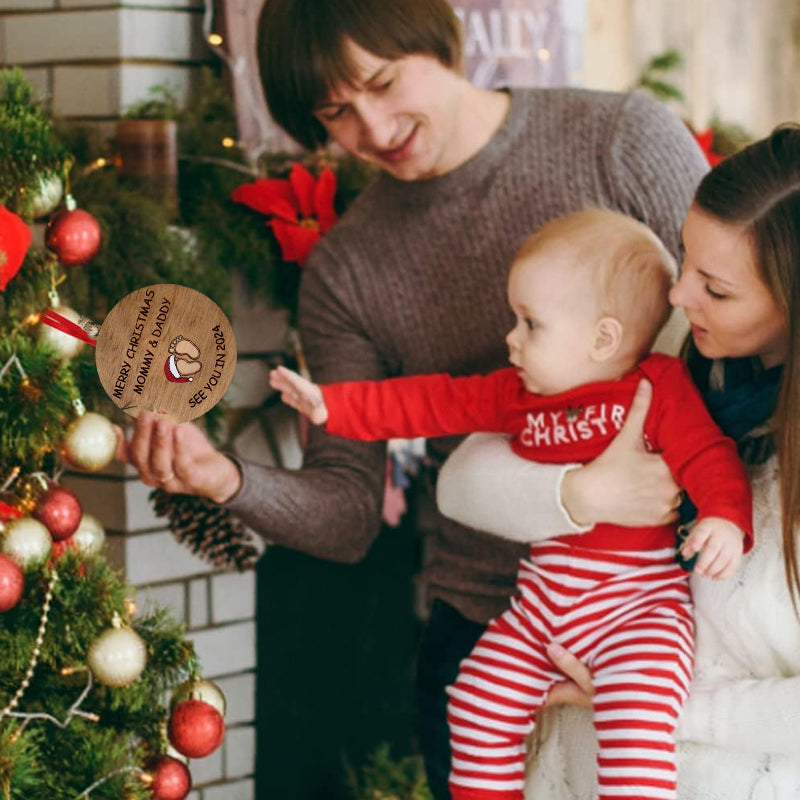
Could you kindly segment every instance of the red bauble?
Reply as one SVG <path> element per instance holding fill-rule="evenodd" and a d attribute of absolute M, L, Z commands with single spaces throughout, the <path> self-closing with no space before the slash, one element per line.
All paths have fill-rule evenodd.
<path fill-rule="evenodd" d="M 78 528 L 83 514 L 81 503 L 73 492 L 61 486 L 53 486 L 40 497 L 32 516 L 47 527 L 54 540 L 59 541 L 69 538 Z"/>
<path fill-rule="evenodd" d="M 188 794 L 192 785 L 191 775 L 186 765 L 177 759 L 165 755 L 158 758 L 149 768 L 152 775 L 152 782 L 149 787 L 154 800 L 183 800 Z"/>
<path fill-rule="evenodd" d="M 32 239 L 32 234 L 30 229 L 20 217 L 0 205 L 0 291 L 4 291 L 8 283 L 20 269 Z"/>
<path fill-rule="evenodd" d="M 190 758 L 202 758 L 207 756 L 218 748 L 224 739 L 225 725 L 222 715 L 211 705 L 200 700 L 190 699 L 177 704 L 169 717 L 168 737 L 171 744 L 178 752 Z"/>
<path fill-rule="evenodd" d="M 24 576 L 22 571 L 18 565 L 13 559 L 6 555 L 0 553 L 0 612 L 4 612 L 14 607 L 19 601 L 22 595 L 24 587 Z"/>
<path fill-rule="evenodd" d="M 77 208 L 73 210 L 65 210 L 52 217 L 46 228 L 46 246 L 56 254 L 63 266 L 73 266 L 85 264 L 98 252 L 101 241 L 101 229 L 97 220 L 87 212 Z"/>

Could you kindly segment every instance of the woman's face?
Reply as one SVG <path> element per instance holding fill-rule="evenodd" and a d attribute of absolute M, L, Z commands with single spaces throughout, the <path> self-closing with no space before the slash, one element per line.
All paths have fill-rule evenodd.
<path fill-rule="evenodd" d="M 784 362 L 788 347 L 787 321 L 760 274 L 752 241 L 743 228 L 720 220 L 693 204 L 687 215 L 683 229 L 684 259 L 680 278 L 670 291 L 670 303 L 683 308 L 690 323 L 693 340 L 699 351 L 708 358 L 759 356 L 766 368 Z"/>

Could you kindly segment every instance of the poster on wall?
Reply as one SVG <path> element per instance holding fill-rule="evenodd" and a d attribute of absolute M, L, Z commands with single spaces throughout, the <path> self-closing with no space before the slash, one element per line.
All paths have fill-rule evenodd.
<path fill-rule="evenodd" d="M 561 0 L 450 0 L 462 25 L 464 37 L 464 68 L 470 80 L 481 87 L 562 85 L 566 83 L 566 65 Z M 231 71 L 240 143 L 248 159 L 253 162 L 266 150 L 291 149 L 295 146 L 271 120 L 261 90 L 256 53 L 257 20 L 263 3 L 252 0 L 223 0 L 226 33 L 225 58 Z"/>
<path fill-rule="evenodd" d="M 462 24 L 464 39 L 464 67 L 467 75 L 474 84 L 488 88 L 503 86 L 541 86 L 562 85 L 566 84 L 566 65 L 561 0 L 451 0 L 455 11 Z"/>

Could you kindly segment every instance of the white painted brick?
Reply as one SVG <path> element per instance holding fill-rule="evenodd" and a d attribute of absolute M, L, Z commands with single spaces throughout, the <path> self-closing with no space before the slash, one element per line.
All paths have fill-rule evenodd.
<path fill-rule="evenodd" d="M 256 729 L 250 726 L 228 728 L 224 742 L 225 754 L 225 764 L 224 775 L 227 780 L 253 775 L 255 770 L 255 751 Z"/>
<path fill-rule="evenodd" d="M 34 95 L 41 99 L 49 101 L 52 95 L 51 78 L 51 70 L 46 67 L 32 67 L 23 70 L 25 77 L 33 87 Z M 2 56 L 4 51 L 0 51 L 0 61 L 3 61 Z M 0 20 L 0 30 L 2 30 L 2 20 Z"/>
<path fill-rule="evenodd" d="M 56 4 L 56 0 L 0 0 L 0 11 L 16 11 L 25 12 L 33 10 L 38 10 L 54 8 Z"/>
<path fill-rule="evenodd" d="M 234 273 L 232 288 L 232 323 L 238 351 L 242 353 L 262 353 L 268 351 L 284 351 L 287 347 L 288 325 L 288 313 L 286 309 L 271 308 L 261 296 L 251 291 L 241 275 Z"/>
<path fill-rule="evenodd" d="M 22 65 L 32 63 L 50 63 L 77 59 L 116 59 L 122 55 L 120 47 L 119 11 L 113 10 L 91 10 L 81 13 L 23 14 L 7 18 L 7 50 L 6 57 L 9 62 Z"/>
<path fill-rule="evenodd" d="M 81 501 L 84 512 L 95 516 L 107 530 L 122 531 L 126 529 L 125 510 L 125 488 L 123 480 L 117 480 L 89 474 L 65 473 L 61 481 L 64 486 L 74 491 Z"/>
<path fill-rule="evenodd" d="M 209 618 L 209 602 L 208 583 L 206 578 L 203 578 L 194 580 L 189 583 L 189 628 L 194 629 L 204 627 L 208 624 Z"/>
<path fill-rule="evenodd" d="M 15 64 L 48 63 L 79 60 L 166 59 L 178 61 L 195 60 L 211 60 L 211 52 L 202 38 L 202 15 L 176 10 L 131 8 L 111 9 L 106 7 L 79 12 L 19 14 L 6 18 L 6 60 Z"/>
<path fill-rule="evenodd" d="M 120 112 L 126 112 L 129 107 L 152 97 L 150 91 L 153 86 L 165 86 L 175 95 L 179 105 L 183 105 L 188 98 L 193 79 L 197 77 L 197 69 L 188 66 L 161 64 L 160 65 L 127 63 L 120 68 Z"/>
<path fill-rule="evenodd" d="M 234 725 L 246 722 L 252 722 L 255 718 L 255 701 L 256 681 L 254 673 L 244 673 L 242 674 L 214 680 L 226 698 L 226 710 L 225 719 L 227 725 Z"/>
<path fill-rule="evenodd" d="M 211 566 L 190 552 L 188 548 L 178 543 L 171 532 L 165 531 L 131 536 L 126 538 L 126 567 L 129 581 L 134 585 L 140 585 L 205 574 L 214 570 Z"/>
<path fill-rule="evenodd" d="M 212 575 L 210 579 L 211 587 L 211 596 L 212 622 L 216 624 L 249 618 L 253 618 L 255 614 L 255 599 L 256 587 L 254 571 L 250 570 L 242 573 L 224 573 Z"/>
<path fill-rule="evenodd" d="M 203 792 L 203 800 L 254 800 L 255 796 L 255 785 L 252 779 L 243 781 L 205 788 Z"/>
<path fill-rule="evenodd" d="M 302 450 L 299 443 L 296 412 L 282 404 L 269 410 L 269 422 L 282 466 L 289 469 L 298 469 L 302 462 Z M 231 448 L 232 452 L 247 460 L 252 460 L 270 466 L 276 466 L 272 450 L 262 430 L 259 422 L 255 421 L 247 427 L 233 440 Z"/>
<path fill-rule="evenodd" d="M 162 8 L 203 8 L 203 0 L 87 0 L 60 0 L 59 6 L 64 9 L 75 8 L 83 8 L 117 6 L 125 7 L 128 6 L 135 7 L 152 6 Z"/>
<path fill-rule="evenodd" d="M 249 621 L 193 632 L 192 637 L 201 666 L 203 676 L 212 680 L 216 680 L 215 676 L 228 675 L 255 669 L 256 663 L 255 638 L 255 622 Z"/>
<path fill-rule="evenodd" d="M 200 787 L 204 784 L 222 780 L 223 775 L 223 747 L 220 747 L 213 753 L 201 759 L 191 759 L 188 765 L 192 776 L 192 785 Z"/>
<path fill-rule="evenodd" d="M 122 48 L 121 55 L 127 59 L 168 58 L 172 60 L 211 60 L 211 53 L 202 36 L 202 15 L 175 11 L 136 9 L 123 9 L 119 16 Z"/>
<path fill-rule="evenodd" d="M 138 589 L 136 600 L 140 613 L 146 613 L 156 607 L 167 608 L 178 621 L 182 623 L 186 621 L 186 591 L 183 583 L 171 583 L 157 586 L 148 586 Z"/>
<path fill-rule="evenodd" d="M 251 360 L 238 360 L 234 377 L 225 395 L 226 402 L 230 408 L 249 408 L 258 407 L 273 391 L 269 385 L 269 366 L 265 361 L 258 359 Z"/>
<path fill-rule="evenodd" d="M 138 480 L 129 480 L 124 483 L 125 489 L 125 530 L 130 531 L 144 530 L 164 526 L 166 521 L 155 514 L 152 503 L 148 498 L 153 489 Z"/>
<path fill-rule="evenodd" d="M 117 115 L 121 107 L 120 86 L 120 71 L 119 67 L 99 66 L 70 66 L 60 65 L 53 68 L 53 90 L 52 105 L 54 113 L 61 117 L 100 117 Z"/>
<path fill-rule="evenodd" d="M 55 113 L 62 117 L 98 117 L 121 116 L 132 106 L 152 97 L 151 88 L 155 86 L 167 86 L 175 95 L 179 104 L 183 104 L 188 95 L 195 69 L 189 66 L 140 64 L 129 63 L 122 65 L 76 65 L 60 64 L 53 67 L 52 105 Z"/>
<path fill-rule="evenodd" d="M 152 489 L 136 479 L 117 478 L 110 476 L 70 472 L 63 476 L 62 483 L 78 495 L 86 512 L 96 516 L 107 529 L 119 531 L 151 530 L 155 528 L 163 528 L 165 520 L 155 515 L 149 496 Z"/>

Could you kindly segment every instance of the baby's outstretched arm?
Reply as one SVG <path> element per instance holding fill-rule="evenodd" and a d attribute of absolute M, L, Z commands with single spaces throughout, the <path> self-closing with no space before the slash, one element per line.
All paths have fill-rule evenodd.
<path fill-rule="evenodd" d="M 283 366 L 279 366 L 270 372 L 270 384 L 273 389 L 280 392 L 282 401 L 308 417 L 313 424 L 321 425 L 328 421 L 328 412 L 320 386 L 304 378 L 297 373 Z"/>
<path fill-rule="evenodd" d="M 718 579 L 731 577 L 737 568 L 743 552 L 744 544 L 744 533 L 738 526 L 727 520 L 719 517 L 705 517 L 696 523 L 682 548 L 682 555 L 688 559 L 700 552 L 694 571 L 700 575 Z"/>

